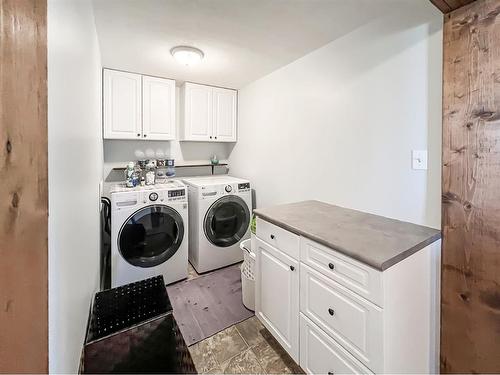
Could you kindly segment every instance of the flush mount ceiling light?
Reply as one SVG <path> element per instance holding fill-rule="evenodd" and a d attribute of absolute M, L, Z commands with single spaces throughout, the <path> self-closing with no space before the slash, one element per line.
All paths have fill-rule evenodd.
<path fill-rule="evenodd" d="M 170 51 L 173 57 L 180 63 L 187 66 L 191 66 L 196 64 L 200 62 L 204 57 L 204 53 L 199 49 L 194 47 L 186 46 L 175 46 Z"/>

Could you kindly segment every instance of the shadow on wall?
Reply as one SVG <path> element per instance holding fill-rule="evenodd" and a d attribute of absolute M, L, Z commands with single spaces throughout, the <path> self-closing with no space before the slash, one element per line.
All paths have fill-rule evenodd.
<path fill-rule="evenodd" d="M 230 155 L 231 173 L 250 180 L 257 191 L 258 207 L 308 199 L 317 199 L 347 207 L 416 223 L 440 227 L 440 198 L 441 108 L 440 104 L 442 55 L 441 42 L 442 14 L 429 3 L 400 1 L 396 3 L 385 15 L 241 89 L 239 103 L 239 141 Z M 411 169 L 411 150 L 429 149 L 429 171 L 416 171 Z"/>
<path fill-rule="evenodd" d="M 185 162 L 191 162 L 195 163 L 208 162 L 213 155 L 216 155 L 219 160 L 227 160 L 229 155 L 234 147 L 235 143 L 195 142 L 163 141 L 112 140 L 104 140 L 104 180 L 107 180 L 111 169 L 117 167 L 123 167 L 130 161 L 138 160 L 137 152 L 142 152 L 145 158 L 157 158 L 161 157 L 168 158 L 172 157 L 176 160 L 176 165 L 180 165 Z M 196 174 L 196 169 L 192 172 Z"/>
<path fill-rule="evenodd" d="M 136 154 L 137 151 L 144 153 L 146 158 L 155 158 L 162 154 L 165 157 L 171 157 L 179 161 L 186 161 L 208 160 L 215 154 L 221 159 L 226 159 L 234 147 L 233 143 L 190 142 L 168 141 L 160 141 L 114 140 L 104 140 L 104 163 L 125 163 L 129 161 L 137 159 Z"/>

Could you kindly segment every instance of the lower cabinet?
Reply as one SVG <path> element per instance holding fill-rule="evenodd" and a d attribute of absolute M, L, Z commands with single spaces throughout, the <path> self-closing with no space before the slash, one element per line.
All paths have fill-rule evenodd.
<path fill-rule="evenodd" d="M 257 238 L 255 242 L 257 246 L 256 279 L 256 315 L 263 324 L 295 361 L 299 363 L 299 265 L 297 261 L 279 250 Z"/>
<path fill-rule="evenodd" d="M 334 340 L 327 335 L 317 326 L 301 313 L 300 316 L 300 364 L 306 373 L 313 374 L 370 374 L 373 373 Z"/>
<path fill-rule="evenodd" d="M 439 369 L 439 319 L 440 241 L 435 242 L 384 271 L 377 270 L 306 238 L 287 231 L 263 220 L 259 220 L 252 247 L 256 249 L 256 316 L 290 355 L 307 373 L 318 374 L 407 373 L 437 373 Z"/>

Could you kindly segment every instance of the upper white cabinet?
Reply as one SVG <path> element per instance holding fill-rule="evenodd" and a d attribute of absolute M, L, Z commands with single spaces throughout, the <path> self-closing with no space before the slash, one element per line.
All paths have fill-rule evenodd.
<path fill-rule="evenodd" d="M 155 140 L 166 140 L 175 139 L 176 134 L 175 101 L 175 81 L 167 79 L 144 76 L 142 77 L 143 97 L 143 138 Z"/>
<path fill-rule="evenodd" d="M 218 88 L 213 88 L 213 102 L 214 134 L 216 140 L 224 142 L 236 142 L 237 111 L 237 91 L 233 90 Z"/>
<path fill-rule="evenodd" d="M 170 140 L 175 139 L 176 135 L 175 112 L 175 81 L 167 79 L 144 76 L 138 74 L 105 69 L 103 77 L 104 125 L 104 139 L 137 139 Z"/>
<path fill-rule="evenodd" d="M 142 84 L 141 75 L 113 70 L 104 70 L 103 81 L 103 96 L 104 103 L 103 107 L 104 115 L 104 138 L 111 139 L 135 139 L 142 136 L 142 103 L 141 86 Z"/>
<path fill-rule="evenodd" d="M 194 141 L 208 141 L 213 140 L 213 122 L 212 87 L 189 83 L 185 83 L 181 89 L 181 107 L 181 113 L 182 139 Z"/>
<path fill-rule="evenodd" d="M 237 90 L 220 88 L 192 83 L 185 83 L 181 89 L 181 130 L 182 128 L 181 140 L 190 141 L 227 142 L 236 142 L 237 136 Z"/>

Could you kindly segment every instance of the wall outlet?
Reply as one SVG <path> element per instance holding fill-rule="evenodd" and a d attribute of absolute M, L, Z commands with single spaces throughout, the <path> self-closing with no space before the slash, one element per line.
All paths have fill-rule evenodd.
<path fill-rule="evenodd" d="M 427 163 L 428 165 L 428 155 L 427 150 L 413 150 L 412 153 L 412 169 L 417 170 L 427 170 L 428 168 Z"/>

